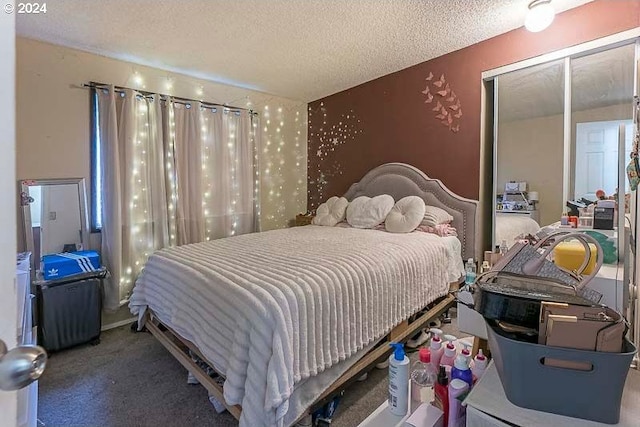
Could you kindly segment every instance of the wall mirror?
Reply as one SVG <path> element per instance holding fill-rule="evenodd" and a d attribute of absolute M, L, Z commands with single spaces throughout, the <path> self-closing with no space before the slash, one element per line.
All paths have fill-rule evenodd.
<path fill-rule="evenodd" d="M 624 171 L 632 148 L 636 45 L 631 42 L 562 58 L 498 75 L 494 79 L 494 228 L 493 245 L 500 245 L 504 239 L 509 246 L 517 235 L 529 233 L 537 226 L 543 227 L 556 224 L 563 213 L 603 198 L 614 200 L 623 208 L 622 213 L 629 213 L 629 185 Z M 616 219 L 625 221 L 625 216 Z"/>
<path fill-rule="evenodd" d="M 87 247 L 89 241 L 85 181 L 82 177 L 69 179 L 24 180 L 19 181 L 20 189 L 20 200 L 24 222 L 24 238 L 26 249 L 32 253 L 33 266 L 35 272 L 39 269 L 42 256 L 49 254 L 79 250 Z"/>

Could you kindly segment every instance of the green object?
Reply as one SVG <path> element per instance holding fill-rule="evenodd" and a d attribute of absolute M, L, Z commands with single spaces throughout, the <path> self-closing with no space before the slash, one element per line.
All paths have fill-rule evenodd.
<path fill-rule="evenodd" d="M 617 250 L 613 241 L 609 237 L 602 233 L 595 231 L 585 231 L 585 233 L 597 240 L 601 247 L 603 251 L 603 263 L 608 264 L 617 264 L 618 260 Z"/>

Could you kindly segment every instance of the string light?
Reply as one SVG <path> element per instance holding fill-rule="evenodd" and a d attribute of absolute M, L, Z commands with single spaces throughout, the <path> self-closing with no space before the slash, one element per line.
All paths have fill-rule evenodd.
<path fill-rule="evenodd" d="M 316 143 L 314 150 L 318 159 L 315 165 L 315 170 L 311 170 L 311 159 L 307 159 L 310 175 L 315 177 L 308 182 L 314 186 L 315 191 L 310 199 L 310 208 L 314 208 L 327 197 L 324 191 L 332 178 L 343 174 L 343 168 L 339 158 L 335 158 L 331 153 L 346 143 L 356 142 L 358 135 L 363 133 L 360 123 L 353 110 L 341 115 L 333 125 L 327 127 L 327 110 L 321 101 L 319 109 L 322 113 L 321 118 L 317 118 L 311 109 L 308 110 L 309 124 L 309 139 Z M 322 120 L 322 126 L 316 126 L 320 129 L 314 132 L 312 123 Z"/>
<path fill-rule="evenodd" d="M 228 218 L 226 234 L 232 236 L 250 231 L 252 226 L 246 223 L 247 204 L 251 199 L 260 201 L 253 209 L 256 224 L 262 223 L 266 229 L 283 227 L 297 213 L 304 210 L 306 203 L 306 180 L 299 178 L 306 176 L 306 144 L 302 144 L 306 128 L 306 118 L 300 114 L 300 104 L 289 104 L 270 106 L 263 102 L 255 102 L 246 97 L 246 107 L 263 104 L 261 116 L 246 122 L 251 116 L 244 113 L 238 114 L 228 109 L 200 109 L 201 155 L 203 184 L 202 189 L 202 212 L 205 218 L 204 239 L 208 241 L 222 236 L 215 219 L 221 191 L 211 171 L 215 171 L 219 160 L 215 149 L 214 130 L 218 128 L 221 118 L 226 131 L 224 145 L 228 158 L 230 185 L 227 196 Z M 130 228 L 132 257 L 121 275 L 124 293 L 129 293 L 134 281 L 149 255 L 157 248 L 154 242 L 153 223 L 149 215 L 151 208 L 148 165 L 152 163 L 148 153 L 154 153 L 149 147 L 154 130 L 150 129 L 148 116 L 152 110 L 150 106 L 154 99 L 139 98 L 135 108 L 141 118 L 141 127 L 132 142 L 133 163 L 131 181 L 133 192 L 130 196 L 131 223 Z M 178 234 L 176 220 L 178 202 L 175 167 L 176 107 L 170 103 L 167 107 L 169 119 L 168 144 L 164 151 L 169 213 L 169 246 L 175 245 Z M 253 152 L 254 166 L 250 170 L 253 186 L 252 197 L 247 197 L 239 184 L 248 171 L 239 159 L 240 151 L 238 144 L 240 122 L 247 126 L 243 132 L 248 132 Z M 138 87 L 144 84 L 142 76 L 136 71 L 132 79 Z M 173 90 L 175 80 L 168 76 L 165 82 L 165 90 Z M 198 96 L 204 95 L 204 87 L 198 86 L 193 89 Z M 262 205 L 268 210 L 263 216 Z M 286 151 L 285 147 L 296 147 Z"/>
<path fill-rule="evenodd" d="M 133 76 L 133 80 L 134 82 L 137 86 L 141 86 L 143 82 L 143 79 L 141 75 L 136 71 L 135 71 Z"/>

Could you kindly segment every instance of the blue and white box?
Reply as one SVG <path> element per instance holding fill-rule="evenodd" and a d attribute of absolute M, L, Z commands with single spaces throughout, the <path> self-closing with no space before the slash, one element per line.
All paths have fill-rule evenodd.
<path fill-rule="evenodd" d="M 101 268 L 100 259 L 98 252 L 89 250 L 70 252 L 42 256 L 42 267 L 43 275 L 45 280 L 55 280 L 78 274 L 96 271 Z"/>

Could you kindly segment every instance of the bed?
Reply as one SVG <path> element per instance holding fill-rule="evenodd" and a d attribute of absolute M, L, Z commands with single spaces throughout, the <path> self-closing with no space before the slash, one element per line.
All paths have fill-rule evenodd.
<path fill-rule="evenodd" d="M 406 341 L 429 321 L 452 305 L 451 286 L 457 286 L 462 258 L 477 257 L 475 232 L 477 202 L 459 197 L 414 167 L 393 162 L 373 169 L 347 191 L 345 197 L 350 200 L 362 195 L 371 196 L 389 194 L 396 200 L 408 195 L 419 195 L 427 204 L 445 209 L 453 216 L 453 225 L 458 231 L 458 239 L 448 239 L 421 232 L 397 234 L 380 231 L 337 227 L 305 226 L 246 235 L 161 250 L 151 256 L 136 283 L 129 307 L 165 347 L 245 426 L 288 426 L 329 399 L 359 375 L 389 354 L 388 341 Z M 223 389 L 189 356 L 196 355 L 225 379 Z"/>
<path fill-rule="evenodd" d="M 514 244 L 515 240 L 521 236 L 525 236 L 529 234 L 534 235 L 540 230 L 540 225 L 534 220 L 527 215 L 523 215 L 507 213 L 503 213 L 497 212 L 495 218 L 495 224 L 496 228 L 495 235 L 495 241 L 496 245 L 500 245 L 502 241 L 506 241 L 508 247 L 510 247 Z"/>

